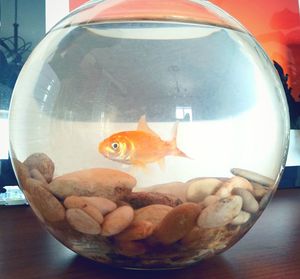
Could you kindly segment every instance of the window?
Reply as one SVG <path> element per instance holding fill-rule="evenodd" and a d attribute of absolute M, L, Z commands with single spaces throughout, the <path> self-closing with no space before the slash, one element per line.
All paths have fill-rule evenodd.
<path fill-rule="evenodd" d="M 176 107 L 176 118 L 177 120 L 188 121 L 192 121 L 192 108 L 187 106 L 181 106 L 183 107 L 179 106 L 181 107 Z"/>

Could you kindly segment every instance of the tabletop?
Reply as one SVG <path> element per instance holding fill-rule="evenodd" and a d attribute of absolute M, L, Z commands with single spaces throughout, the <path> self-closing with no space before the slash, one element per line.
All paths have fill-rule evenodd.
<path fill-rule="evenodd" d="M 126 270 L 114 268 L 97 263 L 77 255 L 65 247 L 52 237 L 40 224 L 29 206 L 7 206 L 0 207 L 0 279 L 32 279 L 36 278 L 43 279 L 53 279 L 70 278 L 74 279 L 87 278 L 115 279 L 126 278 L 134 279 L 139 278 L 173 279 L 220 278 L 224 279 L 231 278 L 253 278 L 258 279 L 279 278 L 300 279 L 300 189 L 278 190 L 273 199 L 251 230 L 234 246 L 222 254 L 203 261 L 193 266 L 184 269 L 160 271 L 148 271 Z"/>

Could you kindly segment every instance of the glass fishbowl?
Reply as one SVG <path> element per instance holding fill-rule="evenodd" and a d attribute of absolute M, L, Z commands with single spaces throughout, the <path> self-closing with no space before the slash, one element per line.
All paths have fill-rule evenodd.
<path fill-rule="evenodd" d="M 105 1 L 92 1 L 76 10 L 61 21 L 49 32 L 33 52 L 24 66 L 16 84 L 10 109 L 10 151 L 15 171 L 21 188 L 38 218 L 53 235 L 67 247 L 81 255 L 99 262 L 125 268 L 151 269 L 184 267 L 224 251 L 233 245 L 250 229 L 267 205 L 276 189 L 286 161 L 289 133 L 289 119 L 284 89 L 272 62 L 248 31 L 232 17 L 208 1 L 168 0 L 109 0 Z"/>

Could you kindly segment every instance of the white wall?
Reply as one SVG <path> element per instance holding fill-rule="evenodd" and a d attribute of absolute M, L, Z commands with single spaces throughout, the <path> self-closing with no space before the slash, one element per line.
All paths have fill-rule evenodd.
<path fill-rule="evenodd" d="M 46 32 L 47 32 L 61 19 L 69 13 L 69 0 L 45 0 L 46 10 Z"/>

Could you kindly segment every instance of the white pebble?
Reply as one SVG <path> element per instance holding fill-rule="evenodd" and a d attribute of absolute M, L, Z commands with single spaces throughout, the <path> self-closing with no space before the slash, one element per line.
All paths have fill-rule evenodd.
<path fill-rule="evenodd" d="M 249 221 L 249 220 L 251 216 L 251 214 L 247 212 L 243 211 L 241 211 L 232 221 L 230 224 L 235 225 L 240 225 L 244 224 Z"/>
<path fill-rule="evenodd" d="M 248 190 L 240 188 L 234 188 L 232 192 L 234 194 L 240 196 L 243 200 L 243 204 L 242 209 L 245 211 L 253 214 L 257 212 L 259 208 L 259 204 L 258 203 L 254 197 Z"/>
<path fill-rule="evenodd" d="M 206 197 L 214 193 L 218 189 L 222 182 L 218 179 L 214 178 L 205 178 L 194 181 L 191 181 L 188 186 L 187 193 L 187 201 L 195 202 L 199 202 L 203 201 Z"/>
<path fill-rule="evenodd" d="M 222 184 L 220 188 L 215 194 L 216 195 L 222 197 L 220 198 L 224 198 L 230 196 L 231 194 L 232 189 L 237 188 L 241 188 L 253 191 L 253 187 L 250 182 L 246 179 L 241 177 L 236 176 L 229 179 L 223 183 Z"/>
<path fill-rule="evenodd" d="M 200 215 L 197 220 L 198 227 L 209 228 L 213 228 L 227 225 L 240 213 L 242 206 L 243 202 L 241 196 L 232 196 L 225 198 L 221 199 L 215 203 L 214 203 L 203 209 Z"/>
<path fill-rule="evenodd" d="M 219 199 L 220 201 L 220 197 L 215 195 L 210 195 L 208 196 L 204 199 L 202 203 L 204 207 L 210 206 L 209 205 L 214 203 L 218 201 Z"/>

